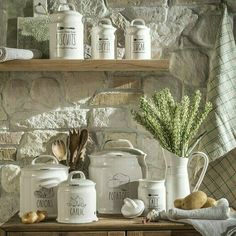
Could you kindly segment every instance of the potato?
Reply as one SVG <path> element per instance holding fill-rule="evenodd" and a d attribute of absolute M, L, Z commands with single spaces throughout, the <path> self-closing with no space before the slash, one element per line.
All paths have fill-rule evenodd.
<path fill-rule="evenodd" d="M 35 213 L 37 213 L 38 219 L 37 218 L 36 223 L 38 223 L 46 219 L 47 215 L 47 212 L 45 211 L 41 211 L 39 210 Z"/>
<path fill-rule="evenodd" d="M 210 197 L 208 197 L 206 202 L 202 207 L 202 208 L 206 208 L 215 206 L 216 204 L 216 200 Z"/>
<path fill-rule="evenodd" d="M 181 198 L 183 199 L 177 199 L 174 201 L 174 205 L 176 209 L 177 208 L 181 209 L 182 205 L 182 201 L 185 199 Z"/>
<path fill-rule="evenodd" d="M 197 191 L 190 194 L 191 195 L 186 196 L 182 202 L 181 209 L 188 210 L 196 209 L 200 209 L 207 201 L 207 196 L 204 192 L 200 191 Z"/>
<path fill-rule="evenodd" d="M 36 222 L 38 218 L 38 216 L 36 212 L 28 212 L 26 213 L 21 217 L 22 223 L 27 224 L 32 224 Z"/>

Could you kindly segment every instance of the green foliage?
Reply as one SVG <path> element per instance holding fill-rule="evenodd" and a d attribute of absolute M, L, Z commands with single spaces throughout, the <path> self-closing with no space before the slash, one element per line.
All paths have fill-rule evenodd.
<path fill-rule="evenodd" d="M 169 89 L 164 89 L 159 92 L 156 92 L 150 99 L 144 96 L 140 98 L 139 110 L 135 111 L 132 111 L 133 116 L 136 121 L 143 126 L 158 140 L 162 147 L 177 155 L 177 156 L 186 157 L 190 155 L 190 154 L 199 142 L 205 133 L 205 132 L 199 136 L 194 140 L 195 136 L 196 136 L 201 125 L 209 113 L 212 109 L 212 104 L 208 102 L 205 105 L 203 109 L 200 109 L 201 95 L 199 90 L 196 91 L 194 96 L 191 100 L 188 96 L 184 96 L 180 102 L 175 101 L 172 96 Z"/>

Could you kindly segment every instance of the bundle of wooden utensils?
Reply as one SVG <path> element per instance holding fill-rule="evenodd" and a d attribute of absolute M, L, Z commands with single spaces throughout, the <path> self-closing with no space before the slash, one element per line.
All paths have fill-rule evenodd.
<path fill-rule="evenodd" d="M 69 136 L 68 134 L 66 145 L 63 140 L 55 140 L 52 144 L 52 151 L 54 155 L 61 163 L 66 165 L 70 167 L 69 171 L 78 170 L 79 170 L 83 169 L 84 159 L 85 158 L 86 146 L 88 142 L 89 137 L 89 133 L 87 129 L 74 129 L 69 131 Z"/>

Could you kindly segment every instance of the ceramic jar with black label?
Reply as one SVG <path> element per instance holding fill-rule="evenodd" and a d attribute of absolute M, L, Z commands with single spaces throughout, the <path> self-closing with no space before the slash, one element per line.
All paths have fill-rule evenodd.
<path fill-rule="evenodd" d="M 140 19 L 136 19 L 131 22 L 131 23 L 129 27 L 127 27 L 125 34 L 125 58 L 128 59 L 151 59 L 151 41 L 150 28 L 148 28 L 145 24 L 144 20 Z"/>
<path fill-rule="evenodd" d="M 141 179 L 139 180 L 138 193 L 138 199 L 142 200 L 144 202 L 145 208 L 144 213 L 148 213 L 149 212 L 153 209 L 160 211 L 166 210 L 166 195 L 165 180 L 155 180 Z"/>
<path fill-rule="evenodd" d="M 96 213 L 96 195 L 95 184 L 93 181 L 86 179 L 84 173 L 80 171 L 74 171 L 69 174 L 68 179 L 59 185 L 58 190 L 58 216 L 57 221 L 61 223 L 87 223 L 99 220 L 98 219 Z"/>
<path fill-rule="evenodd" d="M 79 12 L 75 11 L 75 8 L 73 4 L 60 4 L 57 12 L 51 15 L 50 16 L 49 32 L 50 40 L 49 38 L 50 56 L 51 59 L 84 59 L 84 26 L 82 20 L 83 16 Z"/>
<path fill-rule="evenodd" d="M 93 27 L 91 33 L 92 53 L 92 58 L 95 59 L 115 59 L 115 49 L 116 51 L 115 42 L 115 34 L 116 28 L 113 27 L 110 19 L 103 19 L 99 21 L 98 25 Z"/>

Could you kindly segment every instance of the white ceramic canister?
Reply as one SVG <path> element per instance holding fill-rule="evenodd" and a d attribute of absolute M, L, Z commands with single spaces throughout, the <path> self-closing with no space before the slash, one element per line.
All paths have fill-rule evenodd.
<path fill-rule="evenodd" d="M 84 25 L 82 21 L 83 16 L 75 10 L 74 4 L 60 4 L 57 12 L 50 16 L 49 32 L 50 40 L 49 38 L 50 56 L 51 59 L 84 59 Z"/>
<path fill-rule="evenodd" d="M 130 26 L 126 29 L 125 36 L 125 58 L 128 59 L 151 59 L 151 41 L 150 28 L 148 28 L 145 24 L 144 20 L 140 19 L 136 19 L 131 22 Z"/>
<path fill-rule="evenodd" d="M 57 221 L 61 223 L 87 223 L 99 220 L 98 219 L 96 213 L 96 195 L 95 184 L 93 181 L 86 179 L 84 173 L 80 171 L 74 171 L 69 174 L 68 179 L 59 185 L 58 190 L 58 216 Z M 73 177 L 78 176 L 75 178 Z"/>
<path fill-rule="evenodd" d="M 110 19 L 101 19 L 98 24 L 98 25 L 93 27 L 91 31 L 92 54 L 92 59 L 115 59 L 115 45 L 116 39 L 115 34 L 116 28 L 113 27 Z"/>
<path fill-rule="evenodd" d="M 138 193 L 138 199 L 142 200 L 143 201 L 145 206 L 145 210 L 144 213 L 146 214 L 153 209 L 160 211 L 166 210 L 166 195 L 165 180 L 155 180 L 141 179 L 139 180 Z"/>
<path fill-rule="evenodd" d="M 141 178 L 146 178 L 147 170 L 146 161 L 145 163 L 146 154 L 140 150 L 133 147 L 129 140 L 121 139 L 117 140 L 108 140 L 105 144 L 102 151 L 96 152 L 89 155 L 90 160 L 89 173 L 90 178 L 96 183 L 97 195 L 97 200 L 98 212 L 102 214 L 121 214 L 121 208 L 123 204 L 123 200 L 128 197 L 136 199 L 138 195 L 138 180 Z"/>
<path fill-rule="evenodd" d="M 37 157 L 32 161 L 31 165 L 25 167 L 21 169 L 20 184 L 20 211 L 19 215 L 22 216 L 24 213 L 32 211 L 42 210 L 47 212 L 49 218 L 56 218 L 57 214 L 57 185 L 67 179 L 68 175 L 68 167 L 60 164 L 54 156 L 43 155 L 38 157 Z"/>

